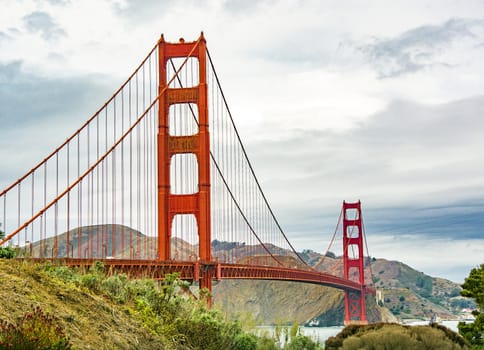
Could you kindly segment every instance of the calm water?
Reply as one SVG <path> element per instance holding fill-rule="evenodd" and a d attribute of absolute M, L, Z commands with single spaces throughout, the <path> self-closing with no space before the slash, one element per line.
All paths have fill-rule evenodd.
<path fill-rule="evenodd" d="M 300 330 L 303 335 L 308 336 L 315 341 L 317 341 L 323 345 L 326 339 L 339 333 L 344 327 L 340 326 L 336 326 L 334 327 L 300 327 Z M 457 325 L 459 321 L 443 321 L 439 323 L 456 332 L 458 332 Z M 274 335 L 275 327 L 269 326 L 263 326 L 258 327 L 260 334 L 267 332 L 270 336 Z M 411 325 L 428 325 L 428 321 L 418 321 L 408 324 Z"/>

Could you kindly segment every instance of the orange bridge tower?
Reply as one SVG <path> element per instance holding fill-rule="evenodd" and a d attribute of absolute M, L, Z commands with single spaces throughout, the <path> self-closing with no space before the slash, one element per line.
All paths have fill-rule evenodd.
<path fill-rule="evenodd" d="M 198 229 L 199 247 L 198 257 L 201 264 L 208 263 L 212 260 L 211 253 L 210 178 L 210 147 L 208 121 L 206 65 L 206 42 L 202 34 L 196 42 L 186 42 L 182 39 L 177 43 L 167 43 L 162 35 L 158 43 L 159 61 L 159 105 L 158 156 L 158 260 L 162 261 L 171 260 L 170 245 L 173 219 L 178 214 L 191 214 L 195 216 Z M 194 154 L 198 163 L 198 192 L 191 194 L 173 194 L 171 190 L 170 167 L 172 157 L 177 154 Z M 187 58 L 198 58 L 198 86 L 175 88 L 168 86 L 167 75 L 167 62 L 173 58 Z M 170 106 L 176 104 L 190 104 L 195 105 L 198 110 L 198 132 L 193 135 L 170 135 L 169 128 L 169 119 Z M 212 283 L 212 276 L 208 273 L 202 273 L 200 277 L 200 287 L 211 289 Z"/>
<path fill-rule="evenodd" d="M 364 257 L 363 250 L 363 236 L 362 225 L 361 202 L 351 203 L 343 202 L 343 247 L 344 269 L 344 279 L 352 279 L 352 273 L 356 275 L 361 287 L 361 292 L 345 291 L 345 314 L 344 321 L 345 325 L 352 324 L 367 324 L 366 314 L 365 295 Z"/>

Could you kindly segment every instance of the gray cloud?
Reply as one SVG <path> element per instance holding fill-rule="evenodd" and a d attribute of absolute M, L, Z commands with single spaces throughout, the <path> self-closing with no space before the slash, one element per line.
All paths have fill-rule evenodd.
<path fill-rule="evenodd" d="M 457 238 L 479 238 L 483 237 L 484 185 L 484 157 L 480 150 L 484 149 L 482 134 L 484 127 L 484 95 L 441 105 L 423 105 L 406 101 L 395 101 L 384 110 L 353 129 L 344 132 L 324 131 L 297 131 L 290 137 L 278 140 L 274 139 L 248 145 L 248 151 L 260 179 L 282 221 L 295 236 L 308 236 L 315 227 L 324 227 L 324 232 L 329 232 L 334 228 L 339 212 L 339 206 L 343 200 L 361 199 L 364 204 L 368 227 L 379 234 L 400 233 L 434 235 Z"/>
<path fill-rule="evenodd" d="M 66 106 L 70 106 L 67 110 L 79 110 L 87 101 L 98 100 L 100 105 L 102 101 L 98 96 L 101 91 L 106 97 L 109 93 L 99 77 L 92 77 L 61 79 L 51 79 L 21 72 L 22 63 L 19 61 L 0 65 L 0 103 L 2 107 L 0 111 L 0 123 L 3 128 L 16 127 L 29 123 L 33 120 L 42 120 L 66 115 Z"/>
<path fill-rule="evenodd" d="M 48 2 L 53 5 L 59 5 L 63 6 L 68 4 L 72 1 L 68 0 L 45 0 Z"/>
<path fill-rule="evenodd" d="M 66 35 L 65 31 L 56 24 L 52 18 L 48 13 L 39 11 L 35 11 L 23 17 L 24 23 L 28 31 L 35 33 L 39 32 L 42 38 L 48 41 L 50 40 L 54 40 Z"/>
<path fill-rule="evenodd" d="M 14 176 L 18 176 L 25 170 L 51 151 L 53 140 L 57 140 L 55 144 L 60 143 L 95 112 L 94 108 L 100 107 L 113 91 L 116 84 L 102 76 L 92 76 L 61 78 L 48 78 L 22 72 L 22 62 L 18 61 L 6 64 L 0 64 L 0 122 L 2 134 L 0 141 L 3 165 L 9 164 L 8 168 L 3 166 L 0 176 L 0 188 L 4 184 L 13 180 Z M 32 150 L 25 154 L 29 159 L 18 159 L 16 148 L 23 143 L 31 146 Z"/>
<path fill-rule="evenodd" d="M 20 34 L 20 30 L 16 28 L 11 28 L 7 28 L 7 29 L 3 31 L 0 31 L 0 41 L 5 40 L 10 40 L 14 38 L 19 32 Z"/>
<path fill-rule="evenodd" d="M 271 5 L 275 0 L 254 1 L 238 0 L 223 0 L 223 7 L 227 12 L 238 15 L 242 14 L 245 15 L 249 15 L 255 11 L 259 8 L 264 5 Z"/>
<path fill-rule="evenodd" d="M 471 38 L 475 40 L 482 40 L 482 38 L 478 38 L 474 32 L 475 27 L 484 27 L 484 20 L 466 19 L 451 19 L 440 25 L 426 25 L 409 30 L 396 37 L 387 39 L 376 38 L 373 43 L 360 46 L 359 50 L 365 54 L 370 63 L 374 65 L 378 73 L 381 78 L 394 77 L 404 74 L 418 71 L 427 67 L 435 65 L 452 65 L 452 62 L 443 62 L 435 61 L 435 56 L 444 51 L 458 39 Z"/>

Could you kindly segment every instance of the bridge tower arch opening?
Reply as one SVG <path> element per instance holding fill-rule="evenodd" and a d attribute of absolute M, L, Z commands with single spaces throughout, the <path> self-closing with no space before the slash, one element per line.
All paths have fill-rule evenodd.
<path fill-rule="evenodd" d="M 177 43 L 167 43 L 162 35 L 158 43 L 159 77 L 159 98 L 157 147 L 158 151 L 158 261 L 166 261 L 172 259 L 171 246 L 171 236 L 174 217 L 178 215 L 194 215 L 198 231 L 198 260 L 203 263 L 207 263 L 212 260 L 211 251 L 210 184 L 210 159 L 207 96 L 206 57 L 206 42 L 202 33 L 197 42 L 186 42 L 182 39 Z M 193 193 L 173 193 L 171 164 L 174 158 L 182 154 L 187 154 L 195 157 L 198 176 L 198 190 Z M 186 62 L 196 60 L 196 64 L 190 64 L 191 68 L 198 72 L 194 84 L 183 84 L 184 79 L 174 79 L 180 83 L 168 85 L 168 72 L 173 60 L 181 60 Z M 198 128 L 191 127 L 189 132 L 181 131 L 174 133 L 177 128 L 169 123 L 176 123 L 176 117 L 170 116 L 170 110 L 173 111 L 175 105 L 183 105 L 185 109 L 195 110 Z M 206 276 L 200 276 L 200 287 L 211 289 L 212 279 Z"/>
<path fill-rule="evenodd" d="M 364 263 L 364 254 L 363 245 L 364 241 L 362 227 L 361 202 L 350 203 L 343 201 L 343 245 L 344 279 L 356 279 L 361 286 L 360 292 L 345 290 L 345 312 L 344 321 L 345 325 L 352 324 L 369 324 L 366 317 L 365 286 Z"/>

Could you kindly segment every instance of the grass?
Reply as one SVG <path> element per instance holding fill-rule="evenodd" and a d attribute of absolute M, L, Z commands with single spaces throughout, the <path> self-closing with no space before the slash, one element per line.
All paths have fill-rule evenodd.
<path fill-rule="evenodd" d="M 143 326 L 141 319 L 131 309 L 130 305 L 121 305 L 113 301 L 107 294 L 97 294 L 75 282 L 73 272 L 71 281 L 66 277 L 69 273 L 67 268 L 60 268 L 58 276 L 44 265 L 32 264 L 26 261 L 6 260 L 0 258 L 0 300 L 0 319 L 13 323 L 24 315 L 26 311 L 30 310 L 32 305 L 41 307 L 44 312 L 54 317 L 60 326 L 64 328 L 74 348 L 85 349 L 142 349 L 157 348 L 150 343 L 162 345 L 162 339 L 157 339 L 150 330 Z"/>

